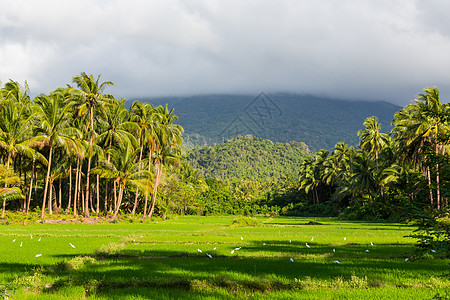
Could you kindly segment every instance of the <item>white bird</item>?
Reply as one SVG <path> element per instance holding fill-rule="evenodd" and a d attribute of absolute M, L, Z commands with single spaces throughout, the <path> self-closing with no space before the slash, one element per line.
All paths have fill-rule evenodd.
<path fill-rule="evenodd" d="M 216 247 L 215 247 L 211 250 L 216 250 Z"/>
<path fill-rule="evenodd" d="M 333 248 L 333 252 L 335 252 L 335 248 Z"/>
<path fill-rule="evenodd" d="M 314 238 L 313 236 L 311 239 L 311 243 L 314 239 Z"/>
<path fill-rule="evenodd" d="M 432 253 L 436 253 L 436 251 L 435 250 L 431 250 Z"/>
<path fill-rule="evenodd" d="M 213 258 L 211 257 L 213 256 L 208 253 L 205 254 L 210 258 Z"/>
<path fill-rule="evenodd" d="M 37 255 L 34 257 L 39 257 L 43 255 L 41 254 L 36 254 Z"/>
<path fill-rule="evenodd" d="M 21 241 L 20 247 L 22 247 L 22 243 Z"/>
<path fill-rule="evenodd" d="M 292 258 L 290 258 L 290 262 L 294 262 L 294 259 Z"/>
<path fill-rule="evenodd" d="M 41 238 L 39 238 L 38 241 L 39 243 L 41 240 Z"/>
<path fill-rule="evenodd" d="M 231 254 L 235 254 L 234 253 L 235 250 L 232 250 L 231 253 Z"/>
<path fill-rule="evenodd" d="M 75 246 L 71 243 L 69 243 L 72 248 L 75 248 Z"/>
<path fill-rule="evenodd" d="M 133 242 L 135 242 L 135 239 L 133 239 Z"/>
<path fill-rule="evenodd" d="M 368 249 L 364 251 L 367 253 L 370 251 Z"/>
<path fill-rule="evenodd" d="M 373 242 L 369 243 L 373 246 L 374 245 Z"/>
<path fill-rule="evenodd" d="M 202 253 L 202 250 L 198 249 L 198 252 Z"/>
<path fill-rule="evenodd" d="M 405 258 L 405 262 L 409 260 L 409 258 Z"/>
<path fill-rule="evenodd" d="M 346 240 L 346 237 L 344 237 L 344 240 Z"/>
<path fill-rule="evenodd" d="M 289 243 L 291 243 L 291 239 L 289 239 Z"/>
<path fill-rule="evenodd" d="M 17 240 L 15 239 L 11 242 L 15 242 Z"/>
<path fill-rule="evenodd" d="M 243 237 L 241 237 L 241 240 L 243 240 Z"/>
<path fill-rule="evenodd" d="M 305 243 L 306 247 L 309 248 L 311 247 L 307 244 L 309 243 Z"/>
<path fill-rule="evenodd" d="M 333 263 L 340 264 L 342 263 L 338 260 L 335 261 L 333 261 Z"/>
<path fill-rule="evenodd" d="M 240 250 L 241 248 L 242 247 L 238 247 L 233 250 Z"/>
<path fill-rule="evenodd" d="M 32 233 L 31 235 L 30 233 L 30 238 L 33 239 Z"/>
<path fill-rule="evenodd" d="M 267 243 L 263 243 L 263 246 L 267 245 L 265 244 Z"/>

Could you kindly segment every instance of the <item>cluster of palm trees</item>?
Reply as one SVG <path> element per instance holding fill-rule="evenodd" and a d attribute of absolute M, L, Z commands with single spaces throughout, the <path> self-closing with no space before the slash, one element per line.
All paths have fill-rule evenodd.
<path fill-rule="evenodd" d="M 334 150 L 330 153 L 325 150 L 319 150 L 314 157 L 305 159 L 300 168 L 300 188 L 310 195 L 314 204 L 318 204 L 320 200 L 332 199 L 338 202 L 342 201 L 362 206 L 376 202 L 392 202 L 399 203 L 400 197 L 407 203 L 425 203 L 430 210 L 438 210 L 448 207 L 450 171 L 449 167 L 450 139 L 450 104 L 442 103 L 439 98 L 439 92 L 437 88 L 427 88 L 414 99 L 411 103 L 396 113 L 392 122 L 393 128 L 389 134 L 381 132 L 381 125 L 376 117 L 370 117 L 365 120 L 363 129 L 357 132 L 360 139 L 359 148 L 349 147 L 343 142 L 337 143 Z"/>
<path fill-rule="evenodd" d="M 0 91 L 0 161 L 6 169 L 16 174 L 15 181 L 1 181 L 0 199 L 3 203 L 2 217 L 4 213 L 6 200 L 20 199 L 20 208 L 28 213 L 31 201 L 41 201 L 41 219 L 47 207 L 50 214 L 55 210 L 72 210 L 74 215 L 81 213 L 87 218 L 92 214 L 109 213 L 115 219 L 126 201 L 126 207 L 130 208 L 133 215 L 139 210 L 143 213 L 144 218 L 151 217 L 155 208 L 156 197 L 164 166 L 178 164 L 181 157 L 182 127 L 173 122 L 178 118 L 166 107 L 154 107 L 148 103 L 134 102 L 128 110 L 125 106 L 125 99 L 117 100 L 113 95 L 103 93 L 107 87 L 112 86 L 112 81 L 100 82 L 100 77 L 82 73 L 73 77 L 74 87 L 59 88 L 47 95 L 40 95 L 32 100 L 26 82 L 23 87 L 17 82 L 10 80 Z"/>

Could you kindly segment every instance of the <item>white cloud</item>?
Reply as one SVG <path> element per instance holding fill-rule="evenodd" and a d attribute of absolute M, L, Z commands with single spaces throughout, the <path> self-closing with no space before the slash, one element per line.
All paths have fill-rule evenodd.
<path fill-rule="evenodd" d="M 103 80 L 112 80 L 117 84 L 112 92 L 125 96 L 135 96 L 227 92 L 291 91 L 361 99 L 384 99 L 403 104 L 428 85 L 438 85 L 443 93 L 450 92 L 449 20 L 437 18 L 450 13 L 450 6 L 443 1 L 386 1 L 331 1 L 305 1 L 283 0 L 279 1 L 195 0 L 188 1 L 174 0 L 149 1 L 141 0 L 80 0 L 76 2 L 65 0 L 4 0 L 0 14 L 0 79 L 28 80 L 32 89 L 37 89 L 36 93 L 47 92 L 70 81 L 72 76 L 83 71 L 94 74 L 103 73 Z"/>

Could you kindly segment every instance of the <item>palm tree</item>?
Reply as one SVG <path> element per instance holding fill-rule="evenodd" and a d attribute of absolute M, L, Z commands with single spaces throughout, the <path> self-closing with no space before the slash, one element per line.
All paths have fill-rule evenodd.
<path fill-rule="evenodd" d="M 152 157 L 155 167 L 155 180 L 152 195 L 152 202 L 148 216 L 150 219 L 154 211 L 156 201 L 157 191 L 164 165 L 177 165 L 181 156 L 181 147 L 182 140 L 181 136 L 184 129 L 179 125 L 173 123 L 173 121 L 179 119 L 173 114 L 174 110 L 173 107 L 169 112 L 167 105 L 164 107 L 159 107 L 157 108 L 160 118 L 160 123 L 158 129 L 157 127 L 155 142 L 155 150 Z"/>
<path fill-rule="evenodd" d="M 439 98 L 439 90 L 436 88 L 426 88 L 423 93 L 419 94 L 416 98 L 412 100 L 414 102 L 395 114 L 393 123 L 395 127 L 393 130 L 394 137 L 404 160 L 409 160 L 414 161 L 417 165 L 421 165 L 423 174 L 428 178 L 431 206 L 434 206 L 433 200 L 432 183 L 430 166 L 425 163 L 430 152 L 436 155 L 445 153 L 448 142 L 439 138 L 443 134 L 449 131 L 448 118 L 448 104 L 442 104 Z M 437 208 L 440 209 L 441 200 L 439 164 L 436 163 L 435 167 L 436 177 L 436 200 Z"/>
<path fill-rule="evenodd" d="M 13 200 L 21 199 L 26 198 L 22 195 L 22 191 L 16 186 L 21 184 L 20 177 L 16 175 L 14 171 L 11 167 L 1 164 L 0 165 L 0 199 L 3 203 L 2 212 L 0 218 L 4 218 L 5 211 L 6 201 Z"/>
<path fill-rule="evenodd" d="M 96 144 L 103 145 L 104 149 L 111 150 L 114 142 L 114 146 L 124 147 L 130 142 L 133 146 L 137 146 L 137 143 L 136 139 L 132 133 L 138 131 L 139 127 L 137 123 L 130 121 L 130 113 L 125 107 L 125 101 L 123 98 L 120 102 L 116 100 L 110 105 L 105 108 L 105 118 L 99 120 L 98 124 L 99 130 L 99 134 L 95 139 Z M 108 179 L 106 179 L 105 201 L 104 205 L 106 214 L 107 209 L 108 195 Z M 110 162 L 111 151 L 107 153 L 108 162 Z M 142 149 L 141 151 L 140 160 L 142 159 Z"/>
<path fill-rule="evenodd" d="M 149 179 L 150 176 L 146 170 L 140 170 L 140 163 L 136 161 L 137 153 L 129 142 L 124 149 L 112 149 L 111 152 L 113 153 L 111 162 L 103 161 L 101 165 L 93 169 L 92 172 L 99 175 L 104 178 L 108 178 L 113 179 L 118 185 L 119 190 L 118 195 L 117 204 L 113 215 L 111 221 L 115 220 L 119 212 L 123 197 L 124 192 L 127 187 L 133 187 L 145 192 L 151 189 L 153 183 Z"/>
<path fill-rule="evenodd" d="M 78 116 L 88 115 L 88 122 L 86 128 L 86 132 L 88 132 L 90 137 L 89 144 L 91 149 L 93 146 L 95 136 L 94 127 L 94 109 L 101 106 L 106 103 L 109 103 L 114 100 L 112 95 L 102 94 L 106 87 L 115 85 L 112 82 L 108 81 L 101 83 L 100 82 L 101 73 L 95 80 L 93 75 L 88 75 L 83 72 L 81 74 L 73 77 L 73 83 L 77 84 L 78 89 L 71 88 L 70 90 L 73 94 L 73 101 L 78 104 Z M 93 154 L 90 150 L 88 153 L 88 163 L 86 177 L 85 215 L 85 217 L 89 217 L 89 213 L 88 204 L 90 184 L 89 184 L 91 168 L 91 163 Z"/>
<path fill-rule="evenodd" d="M 362 129 L 358 131 L 358 135 L 360 139 L 360 148 L 366 151 L 375 155 L 376 164 L 378 168 L 378 157 L 381 150 L 389 144 L 390 138 L 388 134 L 380 132 L 381 128 L 381 123 L 379 123 L 377 117 L 372 116 L 366 119 L 363 124 L 366 128 Z"/>
<path fill-rule="evenodd" d="M 38 136 L 36 137 L 43 142 L 49 147 L 47 173 L 45 183 L 43 202 L 41 212 L 41 218 L 44 218 L 45 204 L 49 185 L 49 181 L 52 163 L 53 152 L 55 147 L 61 147 L 65 150 L 68 151 L 77 147 L 77 143 L 73 139 L 82 135 L 76 128 L 71 127 L 70 111 L 72 107 L 71 105 L 65 102 L 64 95 L 61 90 L 56 90 L 48 96 L 44 95 L 38 96 L 35 100 L 35 104 L 34 108 L 36 115 L 34 121 Z M 51 213 L 51 206 L 49 206 L 49 213 Z"/>

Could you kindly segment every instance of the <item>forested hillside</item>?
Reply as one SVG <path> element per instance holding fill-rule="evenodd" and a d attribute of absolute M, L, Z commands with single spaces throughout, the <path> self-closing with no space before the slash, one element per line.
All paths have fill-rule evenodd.
<path fill-rule="evenodd" d="M 388 131 L 395 112 L 401 108 L 386 102 L 375 102 L 347 101 L 303 95 L 279 93 L 275 94 L 263 94 L 257 95 L 207 95 L 187 97 L 155 98 L 141 101 L 149 101 L 156 105 L 163 105 L 168 103 L 170 107 L 174 107 L 179 119 L 179 124 L 185 128 L 184 144 L 188 146 L 214 144 L 237 136 L 249 134 L 274 141 L 286 143 L 292 141 L 304 142 L 314 151 L 321 149 L 332 150 L 337 142 L 345 142 L 350 145 L 358 145 L 358 139 L 357 132 L 366 118 L 372 116 L 377 116 L 385 131 Z"/>
<path fill-rule="evenodd" d="M 304 143 L 295 142 L 283 143 L 273 143 L 272 141 L 250 136 L 241 136 L 213 146 L 198 147 L 188 152 L 187 158 L 191 166 L 199 169 L 202 174 L 206 177 L 213 177 L 220 180 L 233 179 L 237 179 L 241 180 L 248 179 L 262 181 L 273 180 L 273 178 L 288 174 L 297 174 L 301 163 L 307 157 L 312 155 L 308 148 Z"/>

